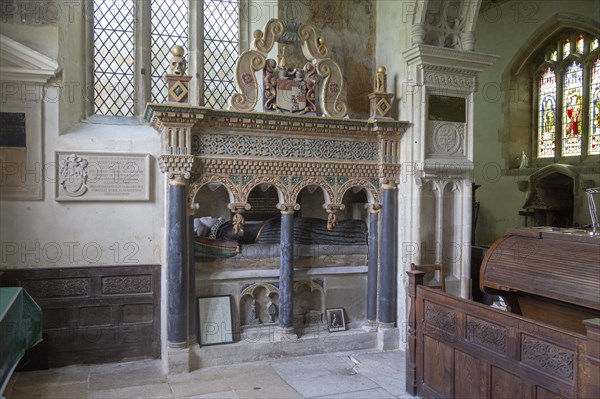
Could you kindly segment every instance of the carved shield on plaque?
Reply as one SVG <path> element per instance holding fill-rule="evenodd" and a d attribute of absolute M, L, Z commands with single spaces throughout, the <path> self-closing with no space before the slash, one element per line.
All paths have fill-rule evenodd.
<path fill-rule="evenodd" d="M 276 105 L 278 109 L 292 112 L 296 112 L 305 110 L 307 105 L 306 98 L 306 83 L 303 81 L 299 81 L 284 79 L 286 80 L 278 79 L 277 84 L 277 90 Z"/>

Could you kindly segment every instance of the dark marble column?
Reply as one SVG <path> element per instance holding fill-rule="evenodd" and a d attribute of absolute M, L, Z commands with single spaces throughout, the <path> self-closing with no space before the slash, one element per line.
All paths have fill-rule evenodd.
<path fill-rule="evenodd" d="M 396 317 L 396 276 L 397 258 L 396 254 L 397 238 L 397 188 L 395 183 L 383 184 L 381 233 L 379 283 L 379 323 L 391 327 L 395 327 Z"/>
<path fill-rule="evenodd" d="M 377 320 L 377 289 L 378 267 L 378 255 L 379 245 L 378 241 L 379 221 L 379 212 L 380 206 L 375 204 L 367 204 L 366 206 L 369 211 L 369 215 L 368 262 L 367 291 L 367 307 L 366 311 L 367 317 L 367 321 L 373 326 Z"/>
<path fill-rule="evenodd" d="M 167 301 L 168 306 L 167 339 L 170 345 L 179 346 L 184 346 L 188 344 L 188 336 L 189 276 L 187 261 L 188 256 L 187 241 L 188 219 L 186 213 L 186 182 L 176 178 L 169 181 L 168 190 L 167 251 L 168 294 Z"/>
<path fill-rule="evenodd" d="M 188 245 L 188 289 L 189 287 L 188 304 L 189 317 L 188 328 L 188 337 L 189 341 L 196 341 L 198 337 L 196 337 L 198 322 L 196 308 L 197 310 L 196 301 L 196 293 L 195 284 L 196 280 L 195 276 L 196 272 L 195 265 L 195 261 L 194 246 L 192 241 L 194 236 L 194 214 L 188 218 L 188 236 L 190 245 Z"/>
<path fill-rule="evenodd" d="M 293 300 L 294 266 L 293 249 L 294 233 L 293 229 L 294 211 L 300 207 L 296 204 L 279 204 L 278 208 L 281 212 L 281 227 L 280 250 L 279 294 L 279 332 L 281 340 L 285 334 L 293 334 L 294 325 L 293 314 Z"/>

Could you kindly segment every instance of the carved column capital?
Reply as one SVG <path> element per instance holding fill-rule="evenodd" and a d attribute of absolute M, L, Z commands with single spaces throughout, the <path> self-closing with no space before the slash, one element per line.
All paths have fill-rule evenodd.
<path fill-rule="evenodd" d="M 188 155 L 161 155 L 158 159 L 159 166 L 162 173 L 165 173 L 169 180 L 169 184 L 174 185 L 186 185 L 188 179 L 190 179 L 194 161 L 194 156 Z"/>
<path fill-rule="evenodd" d="M 328 204 L 323 204 L 323 208 L 325 209 L 327 213 L 335 213 L 338 211 L 344 210 L 345 209 L 345 205 L 343 204 L 335 204 L 332 203 Z"/>
<path fill-rule="evenodd" d="M 300 209 L 300 205 L 296 203 L 280 203 L 276 205 L 277 209 L 281 211 L 282 214 L 292 214 L 296 211 Z"/>
<path fill-rule="evenodd" d="M 393 190 L 397 189 L 397 181 L 394 179 L 387 178 L 383 178 L 382 181 L 382 188 L 385 190 Z"/>
<path fill-rule="evenodd" d="M 379 213 L 381 209 L 381 204 L 379 204 L 367 203 L 366 205 L 365 203 L 365 207 L 369 212 L 370 213 Z"/>
<path fill-rule="evenodd" d="M 227 208 L 231 211 L 235 213 L 242 213 L 251 209 L 251 205 L 248 203 L 238 202 L 240 203 L 237 202 L 233 203 L 228 203 Z"/>

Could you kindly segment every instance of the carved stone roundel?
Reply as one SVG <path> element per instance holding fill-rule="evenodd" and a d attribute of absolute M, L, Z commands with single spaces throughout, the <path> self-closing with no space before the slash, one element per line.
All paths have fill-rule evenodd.
<path fill-rule="evenodd" d="M 436 152 L 451 154 L 456 153 L 459 149 L 461 145 L 461 136 L 459 131 L 455 125 L 449 124 L 443 124 L 438 126 L 434 133 L 433 142 Z"/>

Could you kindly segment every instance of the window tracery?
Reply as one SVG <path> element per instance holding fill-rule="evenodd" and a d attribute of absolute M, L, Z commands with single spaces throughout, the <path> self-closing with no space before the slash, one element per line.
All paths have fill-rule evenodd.
<path fill-rule="evenodd" d="M 535 130 L 537 158 L 557 158 L 600 154 L 600 129 L 599 124 L 600 104 L 598 98 L 600 94 L 598 73 L 600 62 L 600 52 L 598 48 L 598 39 L 587 34 L 568 32 L 563 35 L 549 48 L 545 52 L 542 62 L 538 64 L 534 80 L 534 90 L 536 97 Z"/>

